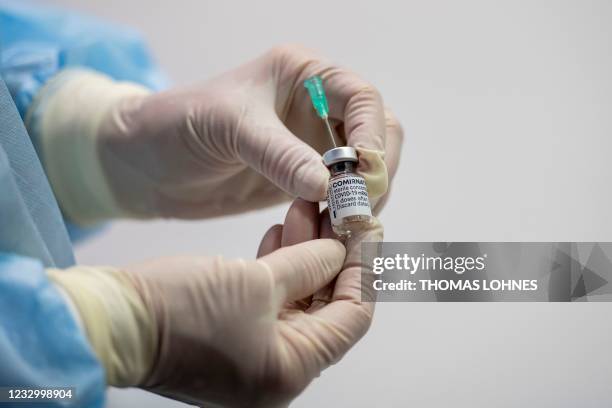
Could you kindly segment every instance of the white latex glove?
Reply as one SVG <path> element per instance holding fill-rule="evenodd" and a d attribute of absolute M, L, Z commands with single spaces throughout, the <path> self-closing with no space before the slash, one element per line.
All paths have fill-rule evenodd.
<path fill-rule="evenodd" d="M 351 237 L 346 244 L 347 252 L 344 258 L 344 247 L 337 240 L 317 239 L 279 248 L 278 243 L 306 239 L 308 234 L 318 235 L 319 218 L 304 213 L 304 207 L 314 205 L 300 200 L 289 212 L 285 226 L 280 234 L 278 226 L 267 233 L 260 247 L 260 258 L 256 261 L 228 261 L 187 258 L 129 268 L 129 272 L 136 281 L 136 289 L 142 293 L 149 310 L 153 310 L 161 342 L 158 360 L 150 376 L 142 385 L 146 389 L 190 403 L 212 403 L 224 406 L 285 406 L 328 366 L 337 362 L 365 333 L 370 325 L 375 303 L 361 301 L 361 242 L 382 240 L 382 228 L 377 222 L 372 229 Z M 364 293 L 365 298 L 373 300 L 373 293 Z M 322 224 L 329 225 L 329 217 Z M 175 273 L 167 273 L 170 267 Z"/>
<path fill-rule="evenodd" d="M 111 268 L 76 268 L 66 271 L 50 270 L 50 274 L 72 299 L 94 348 L 105 366 L 110 386 L 138 386 L 172 398 L 195 404 L 230 406 L 285 406 L 329 365 L 337 362 L 366 331 L 371 321 L 374 303 L 362 303 L 360 285 L 361 271 L 360 240 L 379 240 L 383 237 L 380 225 L 351 239 L 345 248 L 338 240 L 316 239 L 280 248 L 283 242 L 302 241 L 319 235 L 319 220 L 313 204 L 298 200 L 289 212 L 284 226 L 271 229 L 261 243 L 259 260 L 227 260 L 222 258 L 188 257 L 158 259 L 119 270 Z M 323 286 L 328 291 L 313 300 L 309 297 Z"/>
<path fill-rule="evenodd" d="M 117 216 L 199 218 L 246 211 L 273 204 L 292 196 L 321 202 L 325 197 L 329 173 L 322 163 L 320 154 L 330 147 L 323 123 L 315 114 L 303 84 L 304 79 L 314 75 L 322 76 L 329 101 L 331 120 L 336 124 L 339 135 L 360 153 L 359 172 L 366 178 L 371 198 L 376 199 L 387 191 L 388 176 L 393 177 L 397 168 L 403 132 L 394 116 L 384 109 L 381 96 L 375 88 L 351 72 L 337 66 L 301 47 L 285 46 L 273 49 L 261 57 L 225 74 L 201 84 L 151 95 L 93 73 L 62 73 L 41 92 L 27 122 L 42 135 L 45 164 L 65 212 L 78 223 L 85 224 Z M 97 161 L 86 166 L 79 162 L 80 171 L 75 176 L 76 145 Z"/>

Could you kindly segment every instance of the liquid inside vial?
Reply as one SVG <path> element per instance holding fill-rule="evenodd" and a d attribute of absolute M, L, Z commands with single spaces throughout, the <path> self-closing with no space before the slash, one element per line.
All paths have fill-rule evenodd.
<path fill-rule="evenodd" d="M 329 181 L 327 200 L 331 221 L 333 231 L 340 236 L 347 236 L 368 227 L 373 220 L 365 179 L 356 173 L 354 170 L 355 163 L 348 161 L 342 161 L 329 166 L 331 177 Z"/>

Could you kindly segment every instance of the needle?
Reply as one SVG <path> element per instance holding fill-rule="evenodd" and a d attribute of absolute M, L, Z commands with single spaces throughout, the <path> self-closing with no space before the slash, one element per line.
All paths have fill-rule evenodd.
<path fill-rule="evenodd" d="M 328 116 L 329 112 L 328 104 L 321 78 L 318 76 L 314 76 L 304 80 L 304 87 L 307 89 L 311 99 L 312 104 L 316 111 L 318 116 L 324 121 L 334 148 L 337 147 L 334 136 L 333 128 L 330 125 Z"/>
<path fill-rule="evenodd" d="M 323 119 L 326 125 L 327 129 L 329 133 L 330 138 L 335 149 L 337 146 L 337 145 L 335 141 L 334 134 L 333 130 L 329 122 L 329 120 L 327 116 L 324 118 Z"/>

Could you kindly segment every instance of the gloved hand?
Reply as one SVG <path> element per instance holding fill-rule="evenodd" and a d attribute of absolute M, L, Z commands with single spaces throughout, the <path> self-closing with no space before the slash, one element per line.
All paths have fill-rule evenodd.
<path fill-rule="evenodd" d="M 110 385 L 140 387 L 183 401 L 196 404 L 211 403 L 226 406 L 271 406 L 286 405 L 326 367 L 336 362 L 368 330 L 374 303 L 362 303 L 360 287 L 361 265 L 360 240 L 379 240 L 383 237 L 380 225 L 353 237 L 344 246 L 334 239 L 316 239 L 280 248 L 279 246 L 316 237 L 320 234 L 316 206 L 299 200 L 289 212 L 284 227 L 275 227 L 267 233 L 260 247 L 260 258 L 256 260 L 228 260 L 221 258 L 186 257 L 162 259 L 128 267 L 122 271 L 114 269 L 90 270 L 85 274 L 76 269 L 65 271 L 48 271 L 54 280 L 70 295 L 90 338 L 105 367 Z M 315 299 L 306 298 L 323 286 L 328 291 Z"/>
<path fill-rule="evenodd" d="M 116 82 L 93 72 L 65 72 L 54 79 L 42 90 L 32 106 L 26 123 L 41 139 L 44 161 L 53 186 L 65 212 L 77 223 L 84 224 L 118 216 L 199 218 L 240 212 L 273 204 L 294 195 L 310 201 L 324 201 L 329 175 L 319 154 L 330 147 L 323 123 L 315 114 L 302 81 L 315 74 L 323 78 L 330 105 L 330 116 L 341 137 L 358 150 L 360 157 L 358 170 L 366 179 L 372 200 L 380 198 L 387 191 L 387 177 L 393 177 L 397 168 L 402 140 L 402 128 L 389 110 L 385 110 L 379 91 L 356 75 L 325 60 L 308 50 L 293 45 L 273 49 L 259 58 L 225 74 L 198 85 L 150 95 L 141 88 Z M 75 163 L 81 171 L 75 172 Z"/>

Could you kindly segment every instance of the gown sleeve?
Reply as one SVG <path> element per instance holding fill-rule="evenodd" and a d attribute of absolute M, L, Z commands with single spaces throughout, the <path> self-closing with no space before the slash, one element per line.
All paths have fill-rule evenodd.
<path fill-rule="evenodd" d="M 49 78 L 66 68 L 83 67 L 101 72 L 115 79 L 138 83 L 154 90 L 164 89 L 168 82 L 156 63 L 142 38 L 135 30 L 70 11 L 37 4 L 32 4 L 22 0 L 0 0 L 0 74 L 3 78 L 23 120 L 36 94 Z M 76 242 L 99 231 L 103 225 L 85 228 L 77 226 L 64 216 L 67 229 L 72 241 Z M 36 134 L 30 134 L 33 144 L 37 148 Z"/>

